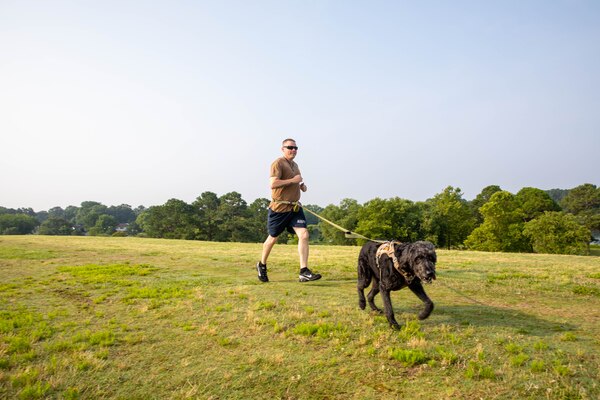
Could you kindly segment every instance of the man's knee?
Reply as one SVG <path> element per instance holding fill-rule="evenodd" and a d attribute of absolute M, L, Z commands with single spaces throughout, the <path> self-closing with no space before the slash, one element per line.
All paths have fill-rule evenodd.
<path fill-rule="evenodd" d="M 265 244 L 275 244 L 277 242 L 278 238 L 277 236 L 273 236 L 269 235 L 265 241 Z"/>
<path fill-rule="evenodd" d="M 307 229 L 305 228 L 296 228 L 295 230 L 299 240 L 302 240 L 307 241 L 309 238 L 309 233 Z"/>

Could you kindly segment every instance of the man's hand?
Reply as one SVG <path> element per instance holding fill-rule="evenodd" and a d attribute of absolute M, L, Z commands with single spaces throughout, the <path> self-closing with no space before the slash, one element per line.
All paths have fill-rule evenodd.
<path fill-rule="evenodd" d="M 298 184 L 302 184 L 303 180 L 301 175 L 297 174 L 299 175 L 294 176 L 294 177 L 287 180 L 282 180 L 278 178 L 274 177 L 270 177 L 270 184 L 272 189 L 273 189 L 285 186 Z"/>
<path fill-rule="evenodd" d="M 297 183 L 302 184 L 303 178 L 302 180 L 302 176 L 298 174 L 289 180 L 291 184 L 292 183 Z"/>

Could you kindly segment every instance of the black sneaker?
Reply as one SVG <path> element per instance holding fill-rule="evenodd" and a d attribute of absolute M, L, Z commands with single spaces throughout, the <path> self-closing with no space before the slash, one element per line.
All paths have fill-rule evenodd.
<path fill-rule="evenodd" d="M 259 261 L 256 266 L 258 273 L 258 279 L 262 282 L 269 282 L 269 280 L 267 274 L 267 266 L 263 264 Z"/>
<path fill-rule="evenodd" d="M 302 282 L 313 281 L 317 280 L 321 278 L 321 274 L 314 274 L 307 268 L 305 269 L 300 271 L 299 277 L 299 281 Z"/>

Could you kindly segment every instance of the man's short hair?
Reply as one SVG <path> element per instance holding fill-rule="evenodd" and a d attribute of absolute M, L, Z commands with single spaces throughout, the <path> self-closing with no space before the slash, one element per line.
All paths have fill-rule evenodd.
<path fill-rule="evenodd" d="M 283 139 L 282 146 L 286 144 L 285 143 L 289 141 L 293 141 L 295 143 L 296 141 L 295 140 L 291 138 L 288 138 L 284 140 Z"/>

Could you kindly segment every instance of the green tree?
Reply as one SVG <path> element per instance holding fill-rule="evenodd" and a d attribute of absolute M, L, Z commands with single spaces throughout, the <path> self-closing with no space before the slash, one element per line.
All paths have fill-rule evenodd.
<path fill-rule="evenodd" d="M 99 217 L 104 214 L 108 214 L 108 208 L 104 205 L 98 202 L 92 201 L 85 201 L 81 203 L 81 207 L 77 211 L 76 218 L 76 224 L 83 226 L 86 231 L 94 227 Z"/>
<path fill-rule="evenodd" d="M 49 215 L 47 211 L 38 211 L 40 212 L 36 212 L 35 217 L 41 225 L 48 217 Z"/>
<path fill-rule="evenodd" d="M 570 190 L 568 194 L 564 197 L 561 203 L 564 211 L 574 214 L 580 222 L 585 225 L 591 230 L 596 231 L 600 231 L 600 188 L 592 184 L 584 184 Z"/>
<path fill-rule="evenodd" d="M 571 213 L 575 215 L 582 213 L 600 209 L 600 188 L 598 188 L 592 184 L 586 183 L 570 190 L 568 194 L 562 200 L 561 205 L 564 211 Z"/>
<path fill-rule="evenodd" d="M 429 240 L 441 247 L 445 247 L 449 249 L 453 246 L 461 245 L 474 228 L 475 220 L 468 202 L 464 200 L 460 188 L 455 188 L 448 186 L 443 192 L 428 200 L 425 205 L 424 219 L 423 226 Z"/>
<path fill-rule="evenodd" d="M 32 208 L 28 207 L 27 208 L 23 207 L 22 208 L 18 208 L 16 211 L 16 214 L 22 214 L 34 217 L 36 217 L 36 213 Z"/>
<path fill-rule="evenodd" d="M 196 239 L 198 234 L 198 219 L 194 207 L 181 200 L 175 199 L 171 199 L 161 206 L 154 206 L 150 207 L 140 214 L 136 221 L 146 235 L 150 237 L 173 239 L 185 239 L 189 240 Z"/>
<path fill-rule="evenodd" d="M 550 196 L 547 192 L 536 188 L 526 187 L 520 190 L 516 195 L 516 200 L 520 203 L 520 207 L 522 211 L 525 222 L 530 221 L 547 211 L 560 211 L 560 207 Z"/>
<path fill-rule="evenodd" d="M 142 229 L 138 223 L 136 217 L 136 220 L 132 222 L 131 221 L 127 227 L 127 231 L 126 231 L 128 236 L 136 236 L 142 233 Z"/>
<path fill-rule="evenodd" d="M 199 219 L 199 240 L 214 241 L 220 236 L 219 227 L 220 223 L 218 211 L 219 207 L 219 198 L 215 193 L 208 191 L 202 193 L 192 204 Z"/>
<path fill-rule="evenodd" d="M 576 217 L 570 214 L 559 212 L 545 212 L 545 213 L 530 221 L 525 224 L 524 232 L 531 240 L 533 246 L 533 250 L 537 253 L 568 254 L 585 255 L 589 254 L 589 241 L 591 234 L 590 229 L 582 225 L 577 221 Z"/>
<path fill-rule="evenodd" d="M 89 234 L 92 236 L 105 235 L 109 235 L 115 232 L 116 226 L 118 225 L 118 221 L 114 216 L 106 214 L 102 214 L 97 218 L 96 223 L 91 229 L 90 227 Z"/>
<path fill-rule="evenodd" d="M 531 252 L 532 248 L 528 238 L 523 235 L 524 215 L 519 202 L 514 195 L 506 191 L 501 191 L 493 194 L 487 203 L 486 203 L 479 209 L 484 218 L 483 224 L 475 228 L 465 241 L 465 245 L 472 250 L 489 251 L 524 252 Z"/>
<path fill-rule="evenodd" d="M 484 218 L 480 211 L 481 207 L 490 200 L 491 196 L 497 192 L 503 191 L 498 185 L 490 185 L 482 189 L 481 193 L 476 196 L 476 198 L 469 202 L 472 212 L 476 219 L 476 226 L 480 225 L 483 221 Z"/>
<path fill-rule="evenodd" d="M 248 225 L 249 216 L 246 202 L 238 192 L 231 192 L 220 196 L 217 214 L 217 220 L 220 221 L 218 241 L 248 242 L 251 235 L 251 231 Z"/>
<path fill-rule="evenodd" d="M 356 232 L 372 239 L 396 240 L 405 241 L 414 241 L 422 238 L 421 226 L 422 216 L 422 208 L 418 205 L 411 201 L 396 197 L 388 200 L 376 198 L 364 204 L 358 212 L 358 221 Z"/>
<path fill-rule="evenodd" d="M 39 221 L 34 217 L 29 215 L 17 213 L 18 214 L 4 214 L 0 215 L 0 234 L 5 235 L 18 235 L 31 234 L 34 230 L 39 224 Z"/>
<path fill-rule="evenodd" d="M 268 234 L 267 229 L 267 223 L 268 207 L 270 203 L 270 200 L 263 198 L 258 198 L 248 206 L 248 219 L 249 241 L 256 242 L 261 242 L 265 240 Z"/>
<path fill-rule="evenodd" d="M 560 204 L 561 203 L 563 198 L 568 194 L 569 190 L 565 189 L 551 189 L 546 191 L 551 198 L 558 204 Z"/>
<path fill-rule="evenodd" d="M 79 208 L 75 206 L 69 206 L 65 208 L 64 213 L 64 218 L 68 221 L 73 225 L 77 224 L 76 219 L 77 213 L 79 210 Z"/>
<path fill-rule="evenodd" d="M 133 208 L 134 215 L 135 213 L 136 218 L 144 211 L 146 210 L 146 207 L 142 205 L 140 205 L 134 209 Z"/>
<path fill-rule="evenodd" d="M 54 207 L 53 207 L 48 210 L 48 218 L 52 217 L 57 218 L 67 219 L 65 214 L 65 210 L 58 206 Z"/>
<path fill-rule="evenodd" d="M 122 204 L 118 206 L 110 206 L 107 211 L 107 214 L 112 216 L 116 219 L 117 223 L 129 223 L 135 221 L 136 217 L 135 213 L 132 209 L 130 205 L 126 204 Z"/>
<path fill-rule="evenodd" d="M 50 216 L 40 225 L 38 233 L 41 235 L 71 235 L 73 231 L 72 225 L 68 221 L 61 217 Z"/>

